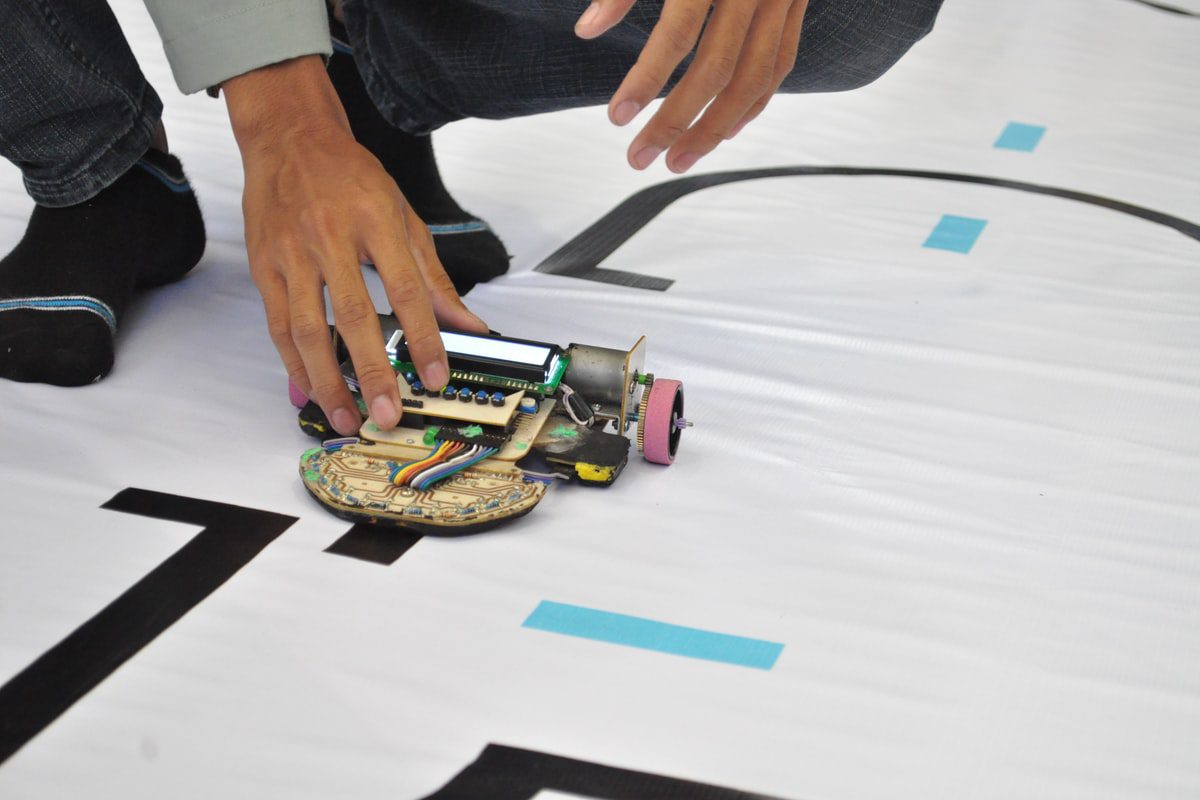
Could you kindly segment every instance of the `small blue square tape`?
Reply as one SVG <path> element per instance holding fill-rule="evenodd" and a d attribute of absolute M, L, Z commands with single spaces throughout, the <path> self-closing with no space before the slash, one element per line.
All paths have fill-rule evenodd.
<path fill-rule="evenodd" d="M 927 248 L 940 249 L 964 254 L 969 253 L 987 224 L 987 220 L 949 215 L 944 215 L 925 241 L 923 246 Z"/>
<path fill-rule="evenodd" d="M 1036 148 L 1046 131 L 1044 126 L 1033 125 L 1014 122 L 1009 122 L 993 146 L 997 148 L 1026 152 L 1031 152 Z"/>

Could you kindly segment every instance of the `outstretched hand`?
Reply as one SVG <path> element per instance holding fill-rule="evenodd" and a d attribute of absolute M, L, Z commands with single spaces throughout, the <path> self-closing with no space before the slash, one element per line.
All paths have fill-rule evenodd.
<path fill-rule="evenodd" d="M 465 307 L 437 258 L 432 237 L 380 163 L 354 139 L 318 56 L 311 56 L 257 70 L 227 82 L 224 87 L 245 170 L 243 205 L 250 272 L 263 298 L 270 335 L 293 383 L 319 404 L 339 434 L 354 435 L 362 419 L 342 377 L 326 322 L 325 289 L 329 292 L 335 323 L 348 349 L 373 422 L 386 429 L 396 425 L 402 413 L 395 375 L 386 354 L 376 311 L 362 277 L 360 263 L 374 263 L 424 384 L 442 387 L 450 375 L 437 321 L 456 328 L 486 332 L 488 327 Z"/>
<path fill-rule="evenodd" d="M 764 109 L 795 64 L 807 0 L 664 0 L 662 13 L 637 61 L 611 99 L 607 113 L 614 124 L 626 125 L 660 93 L 680 63 L 695 49 L 695 56 L 685 73 L 629 147 L 627 158 L 635 169 L 645 169 L 665 150 L 668 168 L 682 174 L 723 141 L 732 138 Z M 638 0 L 594 0 L 576 24 L 576 34 L 585 39 L 596 38 L 618 23 Z"/>

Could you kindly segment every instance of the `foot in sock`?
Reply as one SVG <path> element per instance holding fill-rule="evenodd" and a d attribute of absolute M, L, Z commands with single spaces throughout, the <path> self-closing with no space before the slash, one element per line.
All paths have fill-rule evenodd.
<path fill-rule="evenodd" d="M 36 206 L 22 241 L 0 262 L 0 378 L 70 386 L 91 383 L 107 375 L 114 363 L 114 335 L 124 311 L 139 291 L 178 280 L 199 261 L 205 246 L 204 226 L 196 200 L 177 158 L 151 149 L 124 175 L 89 201 L 72 206 L 57 208 Z"/>
<path fill-rule="evenodd" d="M 381 115 L 368 95 L 346 40 L 344 28 L 331 15 L 330 22 L 334 38 L 334 53 L 329 62 L 329 75 L 344 107 L 356 140 L 375 156 L 395 181 L 415 212 L 431 229 L 439 258 L 459 293 L 464 294 L 477 283 L 487 281 L 507 271 L 510 258 L 503 244 L 486 223 L 462 209 L 447 191 L 438 172 L 430 136 L 414 136 L 395 128 Z"/>

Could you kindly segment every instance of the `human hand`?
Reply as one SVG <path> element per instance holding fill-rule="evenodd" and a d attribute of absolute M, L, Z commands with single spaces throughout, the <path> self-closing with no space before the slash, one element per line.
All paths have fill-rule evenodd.
<path fill-rule="evenodd" d="M 488 327 L 465 307 L 438 260 L 431 235 L 378 161 L 355 141 L 319 57 L 309 56 L 247 73 L 223 85 L 245 169 L 243 204 L 250 272 L 263 299 L 271 337 L 293 383 L 319 405 L 341 435 L 356 434 L 362 419 L 342 376 L 327 327 L 324 289 L 328 287 L 335 323 L 349 351 L 372 421 L 386 430 L 398 424 L 402 409 L 395 375 L 386 354 L 376 311 L 362 277 L 360 264 L 368 260 L 376 266 L 424 384 L 441 387 L 450 377 L 437 320 L 457 328 L 486 332 Z"/>
<path fill-rule="evenodd" d="M 720 143 L 737 135 L 743 127 L 761 112 L 795 65 L 807 0 L 664 0 L 663 10 L 639 58 L 609 102 L 608 113 L 613 124 L 626 125 L 660 93 L 677 67 L 700 41 L 693 61 L 654 115 L 633 140 L 626 156 L 634 169 L 645 169 L 665 150 L 667 167 L 677 173 L 685 172 Z M 576 23 L 576 34 L 585 39 L 597 38 L 623 18 L 637 0 L 595 0 Z"/>

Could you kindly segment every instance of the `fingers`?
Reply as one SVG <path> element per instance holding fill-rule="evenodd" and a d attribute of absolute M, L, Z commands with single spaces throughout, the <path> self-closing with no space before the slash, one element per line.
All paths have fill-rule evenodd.
<path fill-rule="evenodd" d="M 691 53 L 699 37 L 711 4 L 710 0 L 665 0 L 659 20 L 653 29 L 637 61 L 611 99 L 609 106 L 609 117 L 614 124 L 625 125 L 660 93 L 680 63 Z M 651 138 L 641 134 L 630 149 L 629 161 L 636 169 L 642 169 L 654 160 L 664 147 L 656 152 L 652 149 L 666 132 L 660 109 L 654 132 L 659 135 Z M 710 73 L 705 80 L 718 79 L 719 75 Z"/>
<path fill-rule="evenodd" d="M 774 91 L 774 76 L 781 46 L 780 33 L 783 29 L 791 4 L 785 0 L 769 0 L 761 5 L 744 35 L 745 41 L 731 79 L 698 120 L 671 144 L 666 161 L 673 172 L 684 172 L 729 137 L 734 127 L 748 114 L 755 103 L 764 103 Z M 686 76 L 672 97 L 683 87 Z"/>
<path fill-rule="evenodd" d="M 466 307 L 438 258 L 432 235 L 427 226 L 417 216 L 410 206 L 404 206 L 404 223 L 407 242 L 429 291 L 435 316 L 440 323 L 458 329 L 486 333 L 489 329 L 486 323 Z"/>
<path fill-rule="evenodd" d="M 443 388 L 449 380 L 449 366 L 432 306 L 432 297 L 420 267 L 405 241 L 406 236 L 404 220 L 396 220 L 391 231 L 378 225 L 368 242 L 368 250 L 385 287 L 392 308 L 400 322 L 411 358 L 423 383 L 429 387 Z"/>
<path fill-rule="evenodd" d="M 296 351 L 302 360 L 309 386 L 308 397 L 318 403 L 339 435 L 349 436 L 357 432 L 361 418 L 339 368 L 326 321 L 322 281 L 315 265 L 310 262 L 300 264 L 294 258 L 287 271 L 288 330 Z"/>
<path fill-rule="evenodd" d="M 382 429 L 390 429 L 399 422 L 401 415 L 401 403 L 395 373 L 387 356 L 377 313 L 363 280 L 357 259 L 347 255 L 335 269 L 329 271 L 328 288 L 337 329 L 350 354 L 361 394 L 366 402 L 372 421 Z"/>
<path fill-rule="evenodd" d="M 312 385 L 308 378 L 303 361 L 291 337 L 290 317 L 286 284 L 277 272 L 269 271 L 260 278 L 256 276 L 255 281 L 263 300 L 270 337 L 279 354 L 292 383 L 311 399 L 313 395 Z"/>
<path fill-rule="evenodd" d="M 584 39 L 591 39 L 600 36 L 620 21 L 634 4 L 635 0 L 597 0 L 590 4 L 581 16 L 575 26 L 576 35 Z"/>
<path fill-rule="evenodd" d="M 761 113 L 787 77 L 795 67 L 808 0 L 797 0 L 789 10 L 784 27 L 784 34 L 778 50 L 772 83 L 769 90 L 756 100 L 742 117 L 726 135 L 726 139 L 731 139 L 737 136 L 744 127 Z"/>

